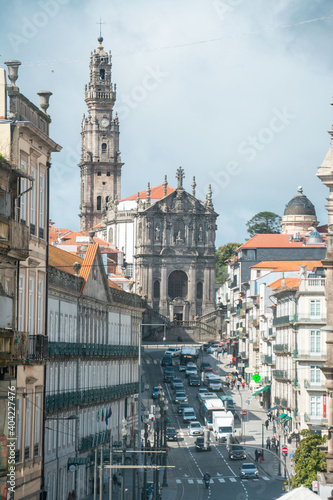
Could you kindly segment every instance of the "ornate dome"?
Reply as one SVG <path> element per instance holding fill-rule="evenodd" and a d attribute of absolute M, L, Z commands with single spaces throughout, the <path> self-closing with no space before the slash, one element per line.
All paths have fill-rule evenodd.
<path fill-rule="evenodd" d="M 315 208 L 311 201 L 303 194 L 303 190 L 301 186 L 300 186 L 297 193 L 289 202 L 286 206 L 284 213 L 285 216 L 290 215 L 305 215 L 316 216 Z"/>

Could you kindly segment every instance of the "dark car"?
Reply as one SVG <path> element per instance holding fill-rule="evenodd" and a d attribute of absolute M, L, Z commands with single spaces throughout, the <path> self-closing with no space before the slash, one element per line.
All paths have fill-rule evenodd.
<path fill-rule="evenodd" d="M 242 459 L 246 459 L 246 453 L 244 447 L 240 446 L 241 445 L 232 445 L 230 450 L 229 451 L 229 459 L 233 460 Z"/>
<path fill-rule="evenodd" d="M 197 437 L 197 439 L 195 441 L 195 449 L 197 452 L 202 451 L 211 451 L 210 441 L 204 439 L 206 438 L 203 437 Z"/>
<path fill-rule="evenodd" d="M 163 357 L 161 361 L 161 365 L 164 366 L 171 366 L 173 365 L 173 361 L 171 356 L 166 355 L 164 356 Z"/>
<path fill-rule="evenodd" d="M 184 408 L 189 408 L 190 406 L 188 402 L 181 402 L 183 403 L 179 403 L 179 405 L 177 409 L 177 414 L 182 415 Z"/>
<path fill-rule="evenodd" d="M 168 440 L 177 441 L 178 439 L 177 433 L 175 428 L 173 427 L 167 427 L 166 430 L 166 439 Z"/>
<path fill-rule="evenodd" d="M 172 384 L 171 383 L 172 387 L 173 389 L 175 385 L 178 384 L 183 384 L 183 383 L 182 379 L 181 379 L 177 377 L 178 378 L 174 378 Z"/>
<path fill-rule="evenodd" d="M 192 375 L 194 376 L 190 376 L 188 380 L 188 384 L 191 386 L 200 386 L 201 384 L 200 380 L 198 376 Z"/>
<path fill-rule="evenodd" d="M 202 362 L 200 366 L 200 370 L 203 371 L 204 371 L 208 368 L 211 368 L 211 366 L 209 362 Z"/>
<path fill-rule="evenodd" d="M 164 381 L 168 383 L 171 383 L 173 380 L 174 376 L 173 372 L 165 372 L 164 375 Z"/>
<path fill-rule="evenodd" d="M 185 390 L 184 386 L 182 382 L 178 382 L 174 384 L 173 383 L 173 388 L 174 392 L 181 391 L 181 390 L 185 391 Z"/>

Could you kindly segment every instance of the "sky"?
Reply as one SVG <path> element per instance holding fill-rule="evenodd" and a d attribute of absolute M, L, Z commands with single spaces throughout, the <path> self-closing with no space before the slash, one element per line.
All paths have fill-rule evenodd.
<path fill-rule="evenodd" d="M 231 241 L 241 243 L 247 238 L 246 222 L 258 212 L 270 211 L 282 216 L 285 206 L 301 186 L 315 206 L 320 225 L 327 223 L 326 201 L 328 190 L 315 175 L 330 146 L 329 130 L 333 121 L 331 104 L 333 91 L 333 4 L 328 0 L 269 0 L 102 0 L 98 2 L 90 0 L 0 0 L 2 24 L 0 35 L 0 67 L 6 60 L 17 59 L 22 62 L 16 84 L 24 95 L 39 105 L 38 90 L 48 90 L 53 93 L 48 111 L 52 119 L 50 137 L 64 148 L 52 156 L 50 216 L 57 226 L 79 230 L 80 176 L 79 168 L 81 119 L 86 110 L 83 87 L 89 80 L 89 53 L 97 47 L 101 18 L 104 49 L 112 53 L 112 81 L 117 84 L 117 101 L 115 106 L 120 122 L 120 148 L 123 163 L 121 196 L 125 197 L 146 188 L 148 181 L 152 186 L 162 183 L 166 174 L 171 187 L 176 185 L 175 175 L 179 165 L 185 169 L 184 188 L 191 193 L 192 176 L 196 177 L 198 199 L 204 200 L 208 185 L 212 185 L 214 209 L 219 214 L 216 247 Z"/>

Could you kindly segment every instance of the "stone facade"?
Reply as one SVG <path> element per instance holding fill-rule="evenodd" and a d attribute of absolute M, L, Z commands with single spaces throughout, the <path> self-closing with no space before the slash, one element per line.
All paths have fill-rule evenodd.
<path fill-rule="evenodd" d="M 81 128 L 81 158 L 79 166 L 81 173 L 80 230 L 87 230 L 100 223 L 108 202 L 120 199 L 121 183 L 121 170 L 122 166 L 119 148 L 119 122 L 117 114 L 113 118 L 113 109 L 116 99 L 116 85 L 111 83 L 111 52 L 105 52 L 102 44 L 103 38 L 100 36 L 98 49 L 91 53 L 90 62 L 90 79 L 89 84 L 85 86 L 85 99 L 88 109 L 88 116 L 83 116 Z"/>
<path fill-rule="evenodd" d="M 179 321 L 193 321 L 195 317 L 204 315 L 215 309 L 215 236 L 217 215 L 213 208 L 210 190 L 204 204 L 195 198 L 195 192 L 191 195 L 184 190 L 183 185 L 184 171 L 180 168 L 177 172 L 178 185 L 176 190 L 151 206 L 138 204 L 138 208 L 135 214 L 136 240 L 136 275 L 135 275 L 137 291 L 147 299 L 148 304 L 161 314 Z"/>

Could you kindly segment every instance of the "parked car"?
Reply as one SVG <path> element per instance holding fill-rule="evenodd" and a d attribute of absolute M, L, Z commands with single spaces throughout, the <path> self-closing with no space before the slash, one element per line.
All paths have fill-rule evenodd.
<path fill-rule="evenodd" d="M 197 452 L 206 451 L 211 451 L 210 441 L 205 439 L 204 437 L 198 437 L 195 441 L 195 449 Z"/>
<path fill-rule="evenodd" d="M 200 378 L 196 375 L 191 375 L 190 377 L 189 375 L 188 384 L 191 386 L 200 386 L 201 384 Z"/>
<path fill-rule="evenodd" d="M 164 355 L 168 355 L 172 357 L 180 356 L 181 349 L 177 347 L 170 347 L 165 351 Z"/>
<path fill-rule="evenodd" d="M 172 356 L 168 356 L 164 355 L 161 361 L 161 365 L 164 366 L 171 366 L 173 365 Z"/>
<path fill-rule="evenodd" d="M 241 446 L 236 444 L 234 444 L 231 447 L 230 451 L 229 449 L 229 459 L 233 460 L 242 459 L 246 459 L 246 453 L 244 447 Z"/>
<path fill-rule="evenodd" d="M 189 433 L 191 436 L 198 435 L 203 435 L 203 428 L 200 422 L 198 421 L 191 421 L 189 427 Z"/>
<path fill-rule="evenodd" d="M 183 422 L 186 423 L 190 422 L 191 421 L 196 420 L 196 415 L 194 409 L 191 407 L 187 408 L 184 408 L 183 413 Z"/>
<path fill-rule="evenodd" d="M 243 478 L 258 478 L 259 476 L 258 470 L 256 466 L 254 464 L 250 463 L 243 463 L 242 467 L 240 469 L 240 477 Z"/>
<path fill-rule="evenodd" d="M 176 392 L 174 399 L 174 401 L 177 405 L 178 404 L 182 402 L 186 402 L 188 401 L 187 396 L 185 393 L 186 392 Z"/>
<path fill-rule="evenodd" d="M 190 406 L 188 402 L 181 402 L 183 403 L 179 403 L 177 410 L 177 414 L 180 415 L 184 414 L 183 413 L 184 408 L 189 408 Z"/>
<path fill-rule="evenodd" d="M 166 438 L 167 440 L 178 441 L 178 438 L 176 429 L 173 427 L 167 427 L 166 430 Z"/>

